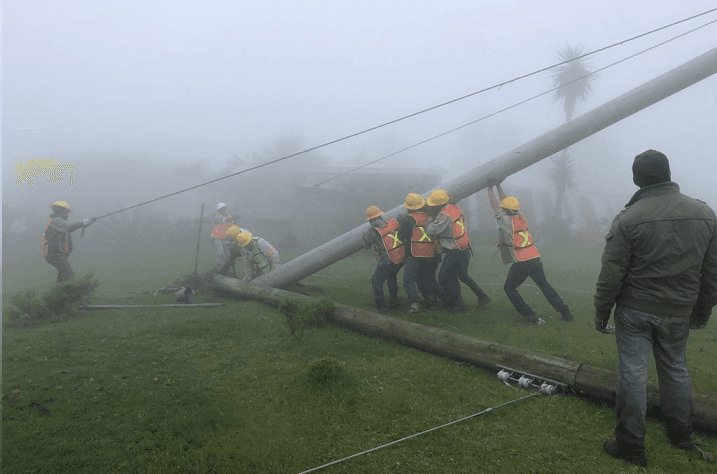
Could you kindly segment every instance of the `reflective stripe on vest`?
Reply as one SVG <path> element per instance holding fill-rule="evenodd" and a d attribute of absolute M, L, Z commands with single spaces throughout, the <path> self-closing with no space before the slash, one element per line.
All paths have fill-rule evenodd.
<path fill-rule="evenodd" d="M 454 204 L 449 204 L 442 209 L 441 212 L 449 216 L 453 222 L 452 225 L 453 235 L 458 249 L 463 250 L 470 246 L 470 240 L 467 232 L 467 228 L 462 210 Z"/>
<path fill-rule="evenodd" d="M 211 238 L 217 238 L 222 239 L 226 237 L 226 233 L 229 227 L 233 226 L 233 220 L 231 215 L 227 215 L 224 222 L 220 223 L 214 223 L 212 231 Z"/>
<path fill-rule="evenodd" d="M 524 261 L 539 257 L 540 255 L 538 249 L 534 246 L 530 232 L 528 231 L 526 219 L 520 214 L 519 214 L 512 217 L 513 239 L 513 251 L 517 261 Z"/>
<path fill-rule="evenodd" d="M 413 229 L 411 239 L 411 253 L 414 257 L 429 258 L 433 257 L 435 249 L 434 241 L 426 234 L 425 226 L 428 220 L 428 214 L 424 212 L 416 212 L 407 214 L 416 220 L 416 224 Z"/>
<path fill-rule="evenodd" d="M 389 258 L 393 263 L 398 264 L 402 263 L 406 257 L 404 243 L 398 239 L 398 233 L 399 225 L 396 219 L 390 219 L 383 228 L 375 227 L 374 228 L 381 236 L 383 244 Z"/>

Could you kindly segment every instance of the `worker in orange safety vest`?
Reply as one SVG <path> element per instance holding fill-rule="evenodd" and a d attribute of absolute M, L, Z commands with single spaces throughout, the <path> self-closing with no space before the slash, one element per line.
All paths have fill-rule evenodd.
<path fill-rule="evenodd" d="M 87 218 L 81 221 L 71 224 L 67 222 L 70 211 L 70 205 L 65 201 L 56 201 L 51 206 L 52 212 L 42 235 L 42 257 L 58 270 L 57 283 L 62 283 L 75 277 L 74 271 L 69 261 L 69 254 L 73 251 L 73 246 L 71 233 L 81 228 L 83 229 L 95 222 L 96 218 Z"/>
<path fill-rule="evenodd" d="M 537 317 L 534 311 L 516 290 L 529 276 L 534 281 L 553 308 L 561 314 L 561 319 L 566 322 L 572 321 L 573 317 L 568 307 L 546 278 L 538 249 L 534 244 L 524 216 L 519 213 L 520 205 L 518 199 L 512 196 L 506 196 L 499 183 L 496 183 L 500 201 L 496 198 L 491 185 L 488 189 L 489 200 L 495 212 L 499 227 L 499 239 L 498 244 L 504 264 L 512 264 L 507 276 L 504 286 L 504 290 L 513 305 L 520 314 L 519 322 L 523 324 L 544 324 L 544 320 Z"/>
<path fill-rule="evenodd" d="M 230 256 L 230 242 L 226 237 L 226 231 L 234 224 L 232 216 L 228 214 L 227 205 L 221 201 L 216 207 L 216 212 L 214 213 L 213 224 L 211 235 L 211 243 L 215 250 L 216 260 L 214 272 L 221 272 L 223 267 L 229 262 Z"/>
<path fill-rule="evenodd" d="M 471 289 L 478 299 L 478 309 L 488 309 L 491 300 L 468 273 L 469 262 L 472 251 L 465 218 L 462 210 L 455 204 L 451 202 L 448 193 L 442 189 L 434 189 L 427 199 L 429 214 L 433 216 L 426 227 L 427 233 L 440 244 L 443 255 L 443 259 L 439 273 L 438 282 L 448 295 L 450 299 L 449 311 L 457 313 L 461 313 L 467 310 L 462 298 L 459 279 Z"/>
<path fill-rule="evenodd" d="M 374 248 L 376 255 L 376 268 L 371 278 L 374 303 L 371 310 L 380 311 L 399 308 L 397 275 L 406 260 L 406 249 L 403 242 L 398 238 L 399 225 L 397 219 L 391 219 L 387 221 L 382 217 L 386 214 L 376 206 L 369 206 L 365 212 L 365 219 L 372 225 L 363 235 L 363 245 L 364 249 Z M 385 281 L 389 289 L 390 301 L 386 308 L 383 287 Z"/>
<path fill-rule="evenodd" d="M 409 313 L 416 313 L 420 311 L 419 299 L 417 289 L 421 292 L 428 306 L 433 303 L 432 298 L 441 299 L 445 307 L 448 303 L 448 296 L 436 280 L 435 273 L 439 257 L 439 249 L 432 238 L 426 232 L 425 226 L 428 222 L 429 217 L 426 211 L 426 200 L 422 195 L 415 193 L 408 193 L 405 199 L 404 208 L 409 212 L 396 216 L 400 227 L 398 238 L 406 245 L 407 260 L 404 269 L 403 284 L 410 304 Z"/>

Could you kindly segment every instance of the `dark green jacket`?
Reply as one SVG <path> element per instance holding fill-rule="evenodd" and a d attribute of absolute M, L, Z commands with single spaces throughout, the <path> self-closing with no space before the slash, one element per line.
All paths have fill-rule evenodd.
<path fill-rule="evenodd" d="M 707 204 L 681 194 L 676 183 L 667 182 L 643 187 L 635 194 L 622 212 L 615 218 L 607 235 L 595 297 L 596 314 L 608 316 L 615 304 L 652 314 L 691 317 L 694 309 L 705 322 L 717 300 L 717 219 L 714 212 Z"/>

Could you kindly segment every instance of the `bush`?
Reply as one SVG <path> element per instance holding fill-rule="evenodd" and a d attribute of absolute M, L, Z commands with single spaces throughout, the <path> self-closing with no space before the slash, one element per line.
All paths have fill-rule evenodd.
<path fill-rule="evenodd" d="M 61 284 L 57 284 L 40 299 L 34 291 L 13 295 L 11 301 L 16 308 L 10 309 L 10 326 L 20 328 L 31 328 L 39 323 L 66 319 L 76 314 L 79 306 L 86 304 L 89 297 L 100 283 L 93 279 L 94 271 L 82 277 L 73 279 Z"/>
<path fill-rule="evenodd" d="M 361 385 L 353 374 L 345 368 L 345 362 L 339 360 L 333 357 L 324 357 L 311 360 L 306 370 L 306 375 L 309 388 L 312 392 L 329 400 L 342 400 L 351 404 L 356 403 L 361 396 Z"/>
<path fill-rule="evenodd" d="M 290 331 L 297 339 L 302 340 L 304 332 L 307 329 L 321 325 L 333 314 L 333 302 L 329 299 L 324 297 L 317 300 L 313 300 L 308 302 L 289 297 L 281 300 L 279 304 L 279 310 L 284 314 L 285 318 L 284 323 Z"/>

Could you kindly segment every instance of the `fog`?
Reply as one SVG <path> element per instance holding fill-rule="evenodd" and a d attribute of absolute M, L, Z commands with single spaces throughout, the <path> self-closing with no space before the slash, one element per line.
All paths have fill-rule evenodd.
<path fill-rule="evenodd" d="M 362 2 L 349 7 L 341 2 L 161 2 L 79 3 L 23 0 L 3 3 L 3 212 L 13 212 L 12 219 L 3 218 L 3 237 L 16 216 L 28 216 L 28 235 L 38 235 L 53 200 L 70 201 L 74 218 L 103 215 L 360 132 L 558 63 L 557 49 L 566 43 L 594 51 L 714 8 L 714 2 L 706 0 L 684 4 L 627 0 L 618 7 L 595 1 L 542 0 L 481 5 L 474 1 L 436 2 Z M 411 147 L 553 88 L 550 70 L 319 149 L 143 206 L 141 212 L 161 214 L 171 219 L 196 218 L 203 202 L 211 212 L 218 201 L 229 202 L 237 215 L 290 213 L 312 204 L 292 197 L 291 183 L 309 186 L 409 147 L 413 148 L 323 186 L 336 190 L 353 188 L 353 176 L 418 170 L 436 175 L 436 185 L 492 159 L 565 121 L 562 106 L 548 94 L 419 146 Z M 713 76 L 570 147 L 576 167 L 576 188 L 572 193 L 611 203 L 600 212 L 616 212 L 635 190 L 629 170 L 634 156 L 651 147 L 670 157 L 673 177 L 685 193 L 717 207 L 717 191 L 712 182 L 717 173 L 717 77 Z M 713 24 L 600 72 L 586 101 L 577 106 L 577 116 L 715 47 L 717 24 Z M 594 71 L 716 19 L 717 11 L 588 57 L 587 64 Z M 46 182 L 47 176 L 17 184 L 16 163 L 51 159 L 77 167 L 56 182 Z M 549 159 L 507 178 L 506 186 L 550 194 Z M 280 201 L 281 211 L 259 209 Z M 388 206 L 389 199 L 377 193 L 375 199 Z M 356 202 L 357 209 L 376 202 Z"/>

